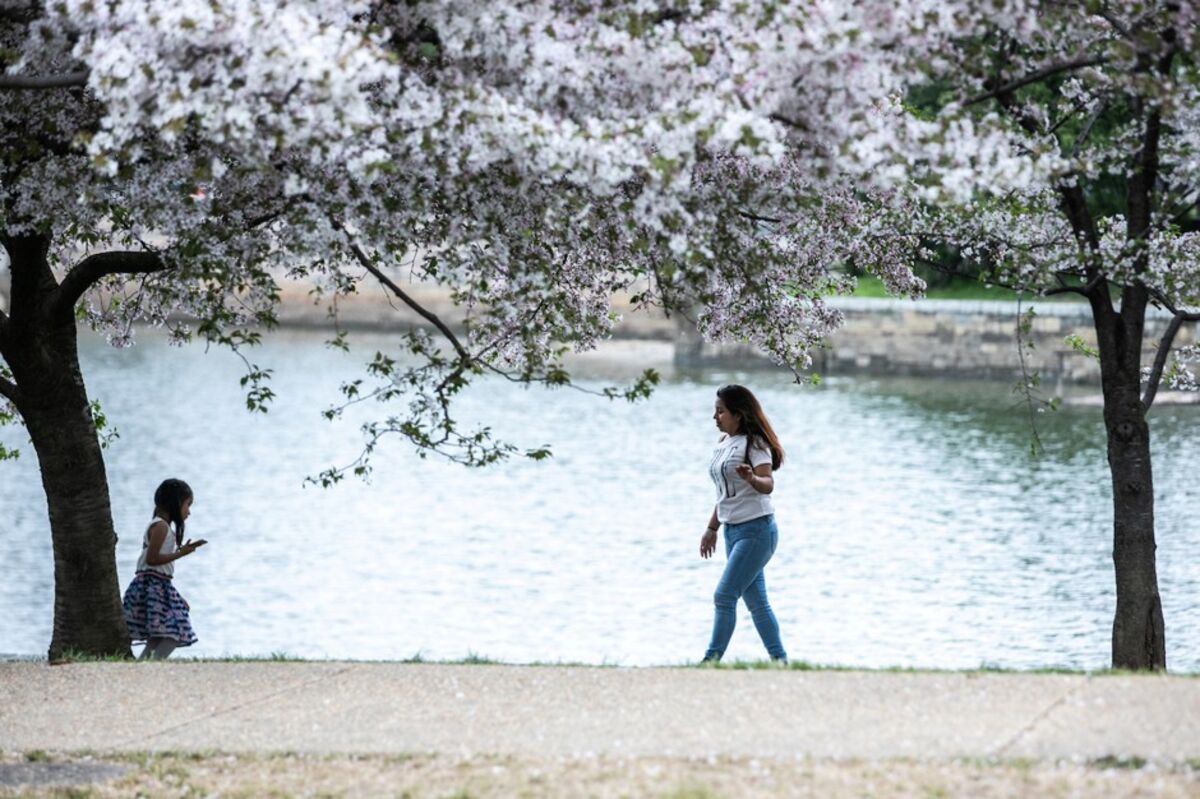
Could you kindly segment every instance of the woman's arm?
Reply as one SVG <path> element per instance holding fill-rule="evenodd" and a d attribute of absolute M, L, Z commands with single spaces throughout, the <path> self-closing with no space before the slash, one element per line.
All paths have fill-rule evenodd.
<path fill-rule="evenodd" d="M 741 464 L 737 466 L 737 474 L 753 488 L 760 493 L 767 494 L 773 493 L 774 483 L 772 472 L 772 465 L 768 462 L 753 468 L 748 464 Z"/>
<path fill-rule="evenodd" d="M 703 558 L 707 559 L 715 552 L 717 531 L 719 527 L 719 522 L 715 505 L 705 532 L 702 536 L 700 547 L 700 553 Z"/>

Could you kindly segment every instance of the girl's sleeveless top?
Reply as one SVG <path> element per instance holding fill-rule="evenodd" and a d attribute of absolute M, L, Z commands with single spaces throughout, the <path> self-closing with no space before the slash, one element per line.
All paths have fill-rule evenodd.
<path fill-rule="evenodd" d="M 142 550 L 137 563 L 136 572 L 144 571 L 155 572 L 169 578 L 173 577 L 174 567 L 174 561 L 159 565 L 147 565 L 147 557 L 150 541 L 150 528 L 156 523 L 165 521 L 156 517 L 147 525 L 143 535 Z M 177 549 L 176 534 L 172 523 L 168 522 L 168 531 L 158 554 L 167 555 L 174 553 Z"/>

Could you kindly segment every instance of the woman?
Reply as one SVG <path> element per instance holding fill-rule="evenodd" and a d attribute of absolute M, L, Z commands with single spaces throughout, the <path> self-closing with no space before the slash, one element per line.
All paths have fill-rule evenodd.
<path fill-rule="evenodd" d="M 715 551 L 718 525 L 724 524 L 727 563 L 714 595 L 715 615 L 711 641 L 702 662 L 717 662 L 723 656 L 736 625 L 736 604 L 739 597 L 744 598 L 759 634 L 772 660 L 786 664 L 787 655 L 781 642 L 778 624 L 768 601 L 763 570 L 775 551 L 778 537 L 770 496 L 774 487 L 773 472 L 781 467 L 785 455 L 775 433 L 752 392 L 741 385 L 728 385 L 718 390 L 713 418 L 723 435 L 714 453 L 709 470 L 717 490 L 717 502 L 700 544 L 700 555 L 707 560 Z"/>

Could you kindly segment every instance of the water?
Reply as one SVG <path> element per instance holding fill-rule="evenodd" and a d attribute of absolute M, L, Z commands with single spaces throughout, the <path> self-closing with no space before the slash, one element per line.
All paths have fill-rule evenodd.
<path fill-rule="evenodd" d="M 1029 458 L 1029 428 L 1006 385 L 921 380 L 833 379 L 818 388 L 796 386 L 777 372 L 672 372 L 651 400 L 635 405 L 487 380 L 461 398 L 462 422 L 486 423 L 522 447 L 550 443 L 556 456 L 545 463 L 518 460 L 480 471 L 418 457 L 398 439 L 379 452 L 372 484 L 351 481 L 329 490 L 303 486 L 303 477 L 358 455 L 357 418 L 331 424 L 318 414 L 385 339 L 360 335 L 350 356 L 323 348 L 320 335 L 291 332 L 272 337 L 253 359 L 276 369 L 277 402 L 267 417 L 247 414 L 237 383 L 241 364 L 227 352 L 172 348 L 150 334 L 131 350 L 117 351 L 90 337 L 81 343 L 85 378 L 121 435 L 106 453 L 115 515 L 122 586 L 131 578 L 155 485 L 167 475 L 186 478 L 198 494 L 187 531 L 212 543 L 178 564 L 176 584 L 189 601 L 200 642 L 186 653 L 194 656 L 290 654 L 316 658 L 459 658 L 474 654 L 509 661 L 669 664 L 699 659 L 711 625 L 711 598 L 724 558 L 703 562 L 696 550 L 714 498 L 705 469 L 715 434 L 710 417 L 714 387 L 735 379 L 754 386 L 788 448 L 774 496 L 782 538 L 766 578 L 790 656 L 818 663 L 874 667 L 1106 667 L 1114 598 L 1111 556 L 1111 503 L 1099 410 L 1072 408 L 1042 418 L 1043 457 Z M 1197 408 L 1160 407 L 1153 413 L 1160 577 L 1171 669 L 1200 672 L 1200 530 L 1194 519 L 1200 487 L 1193 478 Z M 19 431 L 6 430 L 2 441 L 26 449 L 19 462 L 0 465 L 0 653 L 41 655 L 48 646 L 52 607 L 52 563 L 45 507 L 32 451 Z M 728 658 L 765 656 L 743 607 Z M 590 361 L 580 372 L 598 386 L 633 367 Z"/>

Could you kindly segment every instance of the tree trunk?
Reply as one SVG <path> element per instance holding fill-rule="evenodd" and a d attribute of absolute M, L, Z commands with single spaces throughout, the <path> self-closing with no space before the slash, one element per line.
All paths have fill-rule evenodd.
<path fill-rule="evenodd" d="M 1119 343 L 1117 356 L 1102 360 L 1104 412 L 1114 508 L 1113 550 L 1116 584 L 1116 608 L 1112 637 L 1112 668 L 1161 671 L 1166 668 L 1164 621 L 1156 573 L 1156 547 L 1154 529 L 1154 498 L 1149 429 L 1140 395 L 1140 330 L 1121 330 L 1119 322 L 1113 338 Z"/>
<path fill-rule="evenodd" d="M 46 259 L 49 242 L 45 236 L 4 238 L 10 257 L 12 292 L 10 317 L 2 354 L 10 367 L 20 392 L 16 405 L 24 421 L 38 459 L 48 505 L 55 566 L 55 598 L 53 632 L 48 654 L 52 662 L 70 651 L 95 655 L 130 655 L 129 637 L 123 618 L 115 555 L 116 542 L 104 463 L 79 365 L 75 321 L 71 313 L 52 314 L 50 301 L 57 286 Z"/>

